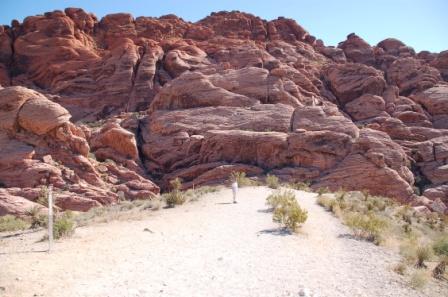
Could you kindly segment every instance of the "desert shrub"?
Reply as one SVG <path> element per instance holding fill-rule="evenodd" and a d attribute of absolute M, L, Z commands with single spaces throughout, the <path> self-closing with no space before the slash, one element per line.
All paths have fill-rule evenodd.
<path fill-rule="evenodd" d="M 343 217 L 343 211 L 340 206 L 339 203 L 335 203 L 331 208 L 331 212 L 337 217 L 339 218 Z"/>
<path fill-rule="evenodd" d="M 75 228 L 76 226 L 71 213 L 69 212 L 65 212 L 67 213 L 62 214 L 62 216 L 56 218 L 56 219 L 53 226 L 53 236 L 55 239 L 59 239 L 65 237 L 69 237 L 74 234 Z"/>
<path fill-rule="evenodd" d="M 181 190 L 182 184 L 180 178 L 173 179 L 175 180 L 170 181 L 171 188 L 172 188 L 171 192 L 168 193 L 163 196 L 165 196 L 165 200 L 168 207 L 175 207 L 176 205 L 180 205 L 184 203 L 186 200 L 186 198 L 184 194 Z"/>
<path fill-rule="evenodd" d="M 369 196 L 369 197 L 367 200 L 367 209 L 370 211 L 383 211 L 386 209 L 387 205 L 387 198 L 375 196 Z"/>
<path fill-rule="evenodd" d="M 397 264 L 393 267 L 393 271 L 397 273 L 397 274 L 404 275 L 406 273 L 407 267 L 406 263 L 402 262 L 401 262 Z"/>
<path fill-rule="evenodd" d="M 444 255 L 448 256 L 448 236 L 444 236 L 435 241 L 435 242 L 433 245 L 433 249 L 436 255 Z"/>
<path fill-rule="evenodd" d="M 431 246 L 423 244 L 420 244 L 416 249 L 416 267 L 421 268 L 426 268 L 426 266 L 424 262 L 430 260 L 430 259 L 432 256 L 432 250 Z"/>
<path fill-rule="evenodd" d="M 31 228 L 46 227 L 47 227 L 48 219 L 49 218 L 45 215 L 41 213 L 41 208 L 37 206 L 35 206 L 33 207 L 27 211 L 27 215 L 30 216 L 31 224 Z"/>
<path fill-rule="evenodd" d="M 122 201 L 116 206 L 118 206 L 120 211 L 128 211 L 136 207 L 138 203 L 142 203 L 140 202 L 137 203 L 137 204 L 130 201 Z"/>
<path fill-rule="evenodd" d="M 322 195 L 318 196 L 316 201 L 320 206 L 324 207 L 327 211 L 331 211 L 334 215 L 338 217 L 342 217 L 343 213 L 343 211 L 347 206 L 345 201 L 343 197 L 339 196 L 337 197 L 339 198 L 333 198 L 327 195 Z"/>
<path fill-rule="evenodd" d="M 40 191 L 37 201 L 36 199 L 36 203 L 38 203 L 46 207 L 48 207 L 48 187 L 44 185 L 43 185 L 40 190 Z"/>
<path fill-rule="evenodd" d="M 247 177 L 245 172 L 241 172 L 233 171 L 232 173 L 231 171 L 230 178 L 229 178 L 232 182 L 235 181 L 236 181 L 240 187 L 249 186 L 255 185 L 254 184 L 254 182 Z"/>
<path fill-rule="evenodd" d="M 279 178 L 277 176 L 268 174 L 265 179 L 266 183 L 269 188 L 276 189 L 280 186 L 279 182 Z"/>
<path fill-rule="evenodd" d="M 320 195 L 317 198 L 316 202 L 321 206 L 325 208 L 328 211 L 332 211 L 333 206 L 337 203 L 336 199 L 333 198 L 328 196 Z"/>
<path fill-rule="evenodd" d="M 368 190 L 365 189 L 361 191 L 364 199 L 366 202 L 370 196 L 370 194 Z"/>
<path fill-rule="evenodd" d="M 427 283 L 429 279 L 428 275 L 425 271 L 419 270 L 413 273 L 410 280 L 410 284 L 412 288 L 416 289 L 424 287 Z"/>
<path fill-rule="evenodd" d="M 11 215 L 7 215 L 3 216 L 0 216 L 0 232 L 11 231 L 15 231 L 24 230 L 28 228 L 28 224 L 23 220 L 19 218 L 15 217 Z"/>
<path fill-rule="evenodd" d="M 405 205 L 401 207 L 400 207 L 397 212 L 396 211 L 395 217 L 401 220 L 405 223 L 411 225 L 412 225 L 412 220 L 413 214 L 410 206 L 406 205 Z"/>
<path fill-rule="evenodd" d="M 348 206 L 346 199 L 347 192 L 343 191 L 338 191 L 336 194 L 336 201 L 338 205 L 341 210 L 345 210 Z"/>
<path fill-rule="evenodd" d="M 384 232 L 388 226 L 388 222 L 384 219 L 383 219 L 372 213 L 367 214 L 353 213 L 349 213 L 344 216 L 344 223 L 353 231 L 355 236 L 359 238 L 363 238 L 367 240 L 372 241 L 379 244 L 382 239 Z"/>
<path fill-rule="evenodd" d="M 306 181 L 307 182 L 293 182 L 285 184 L 286 187 L 297 190 L 309 192 L 311 191 L 310 186 L 310 182 Z"/>
<path fill-rule="evenodd" d="M 266 205 L 270 206 L 271 210 L 273 210 L 279 206 L 284 201 L 290 201 L 295 200 L 295 195 L 292 191 L 286 190 L 284 191 L 276 191 L 268 196 L 266 199 Z"/>
<path fill-rule="evenodd" d="M 329 187 L 322 187 L 317 190 L 318 196 L 322 196 L 323 194 L 328 193 L 330 192 L 328 188 Z"/>
<path fill-rule="evenodd" d="M 302 209 L 297 201 L 293 192 L 289 190 L 284 191 L 279 191 L 268 196 L 266 203 L 273 208 L 273 221 L 277 222 L 281 224 L 286 228 L 292 231 L 296 231 L 298 227 L 306 221 L 308 216 L 307 211 Z"/>
<path fill-rule="evenodd" d="M 403 258 L 403 260 L 407 262 L 406 263 L 410 265 L 414 265 L 416 264 L 418 260 L 417 251 L 418 247 L 424 246 L 422 244 L 418 242 L 420 240 L 416 238 L 412 238 L 401 242 L 399 249 L 400 249 L 400 254 Z M 420 254 L 421 258 L 423 256 L 423 252 L 422 252 L 424 249 L 421 250 Z"/>
<path fill-rule="evenodd" d="M 150 209 L 155 211 L 160 209 L 162 205 L 162 201 L 159 199 L 154 199 L 154 200 L 150 202 L 152 202 L 149 207 L 145 208 L 143 208 L 144 210 L 149 209 Z"/>
<path fill-rule="evenodd" d="M 437 240 L 436 241 L 433 245 L 433 249 L 435 254 L 440 257 L 439 258 L 439 262 L 435 268 L 434 269 L 432 273 L 434 277 L 439 279 L 443 278 L 444 275 L 446 270 L 446 266 L 448 265 L 448 235 Z"/>

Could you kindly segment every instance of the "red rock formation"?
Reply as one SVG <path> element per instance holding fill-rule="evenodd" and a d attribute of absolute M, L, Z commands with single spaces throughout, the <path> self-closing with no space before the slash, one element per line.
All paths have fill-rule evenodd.
<path fill-rule="evenodd" d="M 182 178 L 186 187 L 224 182 L 232 171 L 243 171 L 252 176 L 260 176 L 269 172 L 290 181 L 311 181 L 313 187 L 365 189 L 373 193 L 422 204 L 429 209 L 443 210 L 448 200 L 448 118 L 447 53 L 416 52 L 397 39 L 385 39 L 373 47 L 355 34 L 351 34 L 335 48 L 326 46 L 294 21 L 281 17 L 270 22 L 239 11 L 215 13 L 193 24 L 173 15 L 135 18 L 125 13 L 107 15 L 100 20 L 81 9 L 70 8 L 24 19 L 23 23 L 13 22 L 13 26 L 0 26 L 0 187 L 0 213 L 24 214 L 27 207 L 35 206 L 42 185 L 53 184 L 58 194 L 57 205 L 63 209 L 86 210 L 92 207 L 116 202 L 119 198 L 148 199 L 159 193 L 159 185 L 164 189 L 175 176 Z M 428 197 L 415 199 L 415 194 Z"/>

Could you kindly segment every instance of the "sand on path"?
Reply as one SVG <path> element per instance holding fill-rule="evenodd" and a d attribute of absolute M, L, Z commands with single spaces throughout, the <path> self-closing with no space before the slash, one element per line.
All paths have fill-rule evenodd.
<path fill-rule="evenodd" d="M 421 291 L 411 290 L 403 278 L 392 271 L 392 267 L 399 261 L 399 257 L 388 249 L 350 238 L 348 229 L 334 217 L 315 203 L 315 194 L 296 191 L 298 202 L 309 211 L 309 218 L 298 234 L 291 235 L 281 231 L 276 223 L 272 222 L 272 214 L 266 211 L 265 200 L 272 190 L 264 187 L 240 188 L 238 204 L 232 204 L 231 190 L 227 189 L 201 197 L 200 200 L 172 209 L 166 209 L 153 213 L 141 221 L 117 221 L 78 228 L 74 236 L 56 243 L 54 251 L 50 254 L 35 251 L 45 250 L 46 243 L 35 243 L 44 233 L 38 232 L 0 239 L 0 289 L 0 296 L 102 296 L 180 296 L 184 297 L 193 296 L 300 296 L 300 291 L 309 290 L 316 296 L 448 296 L 447 286 L 431 285 Z"/>

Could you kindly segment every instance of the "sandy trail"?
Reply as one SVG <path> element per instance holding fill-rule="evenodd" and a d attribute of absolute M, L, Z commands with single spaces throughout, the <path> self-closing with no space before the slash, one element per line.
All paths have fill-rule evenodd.
<path fill-rule="evenodd" d="M 28 251 L 46 249 L 46 243 L 34 243 L 43 236 L 41 232 L 0 239 L 0 288 L 0 296 L 221 296 L 298 296 L 302 288 L 307 288 L 317 296 L 448 296 L 446 286 L 432 285 L 420 292 L 408 288 L 403 279 L 392 271 L 391 267 L 398 262 L 399 257 L 387 249 L 347 237 L 348 231 L 338 220 L 315 204 L 315 194 L 297 191 L 298 202 L 309 211 L 309 218 L 298 235 L 290 235 L 279 232 L 278 226 L 272 222 L 271 214 L 266 212 L 265 199 L 271 190 L 263 187 L 239 189 L 240 200 L 237 205 L 231 204 L 231 191 L 227 189 L 204 196 L 198 201 L 176 208 L 159 211 L 141 221 L 124 221 L 78 228 L 74 237 L 58 242 L 52 254 L 33 252 Z M 144 231 L 146 227 L 153 232 Z"/>

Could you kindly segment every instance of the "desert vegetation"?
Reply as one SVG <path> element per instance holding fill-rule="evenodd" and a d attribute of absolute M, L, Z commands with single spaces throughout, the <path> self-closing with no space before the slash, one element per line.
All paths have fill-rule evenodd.
<path fill-rule="evenodd" d="M 395 272 L 408 277 L 410 285 L 415 288 L 420 288 L 427 283 L 431 275 L 438 279 L 447 279 L 446 272 L 446 266 L 448 262 L 448 241 L 447 216 L 429 211 L 421 212 L 408 205 L 402 205 L 389 198 L 371 195 L 366 191 L 358 192 L 349 192 L 341 190 L 335 193 L 325 193 L 328 191 L 320 191 L 315 202 L 342 220 L 345 225 L 350 228 L 355 238 L 370 241 L 376 244 L 393 248 L 398 250 L 403 259 L 392 268 Z"/>
<path fill-rule="evenodd" d="M 28 228 L 29 224 L 25 221 L 12 215 L 6 215 L 0 217 L 0 232 L 11 231 L 15 231 L 24 230 Z"/>
<path fill-rule="evenodd" d="M 311 188 L 310 187 L 310 182 L 306 181 L 304 182 L 291 182 L 283 183 L 282 186 L 288 188 L 292 189 L 297 190 L 308 192 L 312 192 Z"/>
<path fill-rule="evenodd" d="M 182 186 L 182 181 L 178 178 L 177 178 L 169 182 L 171 186 L 171 191 L 167 193 L 163 196 L 168 207 L 175 207 L 176 205 L 180 205 L 184 203 L 186 199 L 184 192 L 181 190 Z"/>
<path fill-rule="evenodd" d="M 273 221 L 274 221 L 280 224 L 285 228 L 293 232 L 297 231 L 300 225 L 304 223 L 308 219 L 308 214 L 306 210 L 302 209 L 296 199 L 294 192 L 290 190 L 279 190 L 267 196 L 266 203 L 270 208 L 273 214 Z"/>
<path fill-rule="evenodd" d="M 55 211 L 53 235 L 55 239 L 59 239 L 69 237 L 75 233 L 75 228 L 98 223 L 105 223 L 118 220 L 138 220 L 147 217 L 151 212 L 156 211 L 164 207 L 173 207 L 191 201 L 196 201 L 205 194 L 215 192 L 219 190 L 220 186 L 205 186 L 184 191 L 181 190 L 182 184 L 179 179 L 175 179 L 171 183 L 172 188 L 170 192 L 165 193 L 155 198 L 148 199 L 126 200 L 122 200 L 115 204 L 92 208 L 88 211 L 84 212 L 60 211 L 56 206 Z M 48 223 L 48 218 L 47 214 L 42 212 L 42 208 L 36 206 L 29 209 L 23 218 L 19 218 L 12 215 L 0 216 L 0 232 L 9 232 L 20 231 L 28 229 L 46 228 Z M 43 187 L 39 198 L 41 206 L 49 202 L 45 196 L 48 194 L 47 187 Z M 53 196 L 57 200 L 57 194 Z M 46 235 L 43 240 L 48 238 Z"/>
<path fill-rule="evenodd" d="M 278 179 L 278 177 L 274 175 L 268 174 L 265 179 L 266 184 L 269 188 L 276 189 L 280 187 L 279 177 Z"/>
<path fill-rule="evenodd" d="M 231 182 L 235 181 L 237 182 L 239 187 L 254 186 L 259 185 L 257 182 L 247 177 L 245 172 L 241 171 L 234 171 L 230 174 L 229 179 Z"/>

